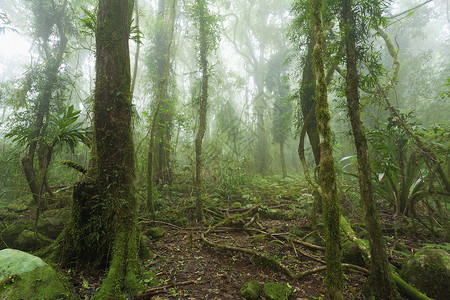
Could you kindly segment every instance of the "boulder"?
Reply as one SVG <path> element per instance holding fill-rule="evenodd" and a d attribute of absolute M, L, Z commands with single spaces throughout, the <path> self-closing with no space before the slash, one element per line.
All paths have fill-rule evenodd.
<path fill-rule="evenodd" d="M 61 282 L 56 271 L 39 258 L 28 253 L 12 249 L 5 249 L 0 251 L 0 299 L 16 300 L 17 299 L 70 299 L 70 292 Z"/>
<path fill-rule="evenodd" d="M 4 229 L 0 232 L 1 237 L 0 242 L 0 249 L 9 248 L 17 248 L 16 245 L 16 241 L 18 237 L 22 232 L 24 230 L 32 227 L 33 224 L 32 221 L 26 220 L 24 219 L 20 219 L 9 225 Z"/>
<path fill-rule="evenodd" d="M 149 238 L 156 240 L 162 238 L 165 234 L 166 232 L 162 229 L 158 227 L 154 227 L 147 229 L 145 233 Z"/>
<path fill-rule="evenodd" d="M 258 300 L 261 292 L 262 284 L 257 281 L 249 281 L 244 284 L 240 290 L 240 293 L 243 298 L 247 300 Z"/>
<path fill-rule="evenodd" d="M 293 292 L 291 288 L 286 285 L 279 283 L 266 283 L 265 285 L 264 283 L 263 291 L 267 299 L 274 300 L 287 300 L 288 298 L 292 293 Z"/>
<path fill-rule="evenodd" d="M 412 284 L 432 298 L 439 300 L 447 299 L 450 294 L 450 254 L 441 249 L 423 248 L 408 259 L 402 267 L 400 275 L 408 282 Z"/>
<path fill-rule="evenodd" d="M 10 276 L 15 275 L 21 275 L 27 272 L 32 271 L 39 267 L 47 265 L 43 260 L 38 257 L 32 255 L 22 251 L 13 249 L 5 249 L 0 251 L 0 282 Z"/>
<path fill-rule="evenodd" d="M 71 215 L 69 210 L 57 209 L 59 210 L 46 211 L 41 217 L 37 225 L 37 231 L 43 235 L 51 239 L 56 239 L 58 235 L 62 232 L 64 228 L 70 219 Z"/>
<path fill-rule="evenodd" d="M 15 243 L 15 247 L 18 249 L 25 251 L 33 251 L 47 246 L 51 244 L 52 242 L 53 241 L 39 233 L 35 233 L 34 231 L 28 230 L 23 230 L 18 237 Z"/>

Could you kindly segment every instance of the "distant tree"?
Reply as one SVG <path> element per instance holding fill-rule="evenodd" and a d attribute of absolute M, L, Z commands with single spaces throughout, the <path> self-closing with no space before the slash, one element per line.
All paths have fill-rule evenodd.
<path fill-rule="evenodd" d="M 278 33 L 283 30 L 287 18 L 283 17 L 286 12 L 286 1 L 274 0 L 255 1 L 245 0 L 230 4 L 232 8 L 230 16 L 235 20 L 229 30 L 224 31 L 225 36 L 245 63 L 245 69 L 251 78 L 254 86 L 250 88 L 252 91 L 252 101 L 255 124 L 256 146 L 254 156 L 256 172 L 263 174 L 267 171 L 270 161 L 268 141 L 268 110 L 271 106 L 266 93 L 265 78 L 264 74 L 268 73 L 268 62 L 272 54 L 277 53 L 278 49 L 285 43 L 284 35 Z M 268 7 L 272 8 L 270 10 L 266 9 Z"/>
<path fill-rule="evenodd" d="M 291 98 L 289 96 L 289 91 L 287 85 L 287 72 L 286 67 L 283 67 L 283 54 L 281 51 L 278 55 L 274 55 L 269 62 L 269 69 L 265 80 L 269 96 L 274 98 L 272 118 L 272 131 L 273 141 L 279 144 L 280 157 L 280 161 L 282 168 L 283 177 L 287 176 L 286 164 L 284 154 L 284 145 L 290 133 L 292 124 L 292 116 L 293 110 Z"/>
<path fill-rule="evenodd" d="M 175 12 L 172 12 L 172 7 L 175 8 L 175 0 L 158 0 L 158 6 L 157 19 L 155 32 L 153 38 L 153 44 L 147 59 L 147 63 L 149 67 L 149 74 L 152 83 L 154 96 L 153 107 L 153 112 L 158 104 L 159 99 L 161 99 L 161 104 L 158 111 L 155 130 L 155 148 L 153 152 L 153 180 L 157 185 L 170 184 L 172 180 L 173 174 L 170 161 L 171 145 L 171 133 L 173 125 L 173 119 L 174 101 L 169 91 L 171 72 L 170 62 L 171 64 L 170 51 L 168 53 L 168 45 L 173 37 L 171 37 L 171 30 L 175 16 Z M 169 65 L 166 67 L 166 60 Z"/>
<path fill-rule="evenodd" d="M 168 85 L 170 66 L 170 55 L 175 23 L 175 15 L 176 1 L 172 0 L 170 12 L 168 19 L 170 22 L 165 21 L 166 11 L 164 0 L 160 0 L 158 7 L 157 27 L 154 42 L 153 48 L 149 57 L 150 69 L 152 79 L 154 94 L 155 98 L 153 102 L 153 106 L 150 129 L 150 137 L 148 154 L 147 179 L 147 208 L 152 215 L 156 214 L 153 199 L 153 186 L 154 180 L 158 184 L 166 184 L 172 181 L 173 172 L 170 165 L 170 138 L 172 129 L 174 104 L 171 100 L 168 94 Z M 155 149 L 155 136 L 156 138 L 156 152 Z"/>
<path fill-rule="evenodd" d="M 202 180 L 202 144 L 206 128 L 206 124 L 208 97 L 208 82 L 210 75 L 210 65 L 208 58 L 212 51 L 216 49 L 218 40 L 217 17 L 208 10 L 208 0 L 197 0 L 193 3 L 191 17 L 194 21 L 194 24 L 198 30 L 197 41 L 198 39 L 198 49 L 197 51 L 201 77 L 200 88 L 200 94 L 198 98 L 199 120 L 199 124 L 197 134 L 195 140 L 195 174 L 194 181 L 196 196 L 196 201 L 197 219 L 202 221 L 204 217 L 203 212 L 203 196 L 202 191 L 203 187 Z"/>

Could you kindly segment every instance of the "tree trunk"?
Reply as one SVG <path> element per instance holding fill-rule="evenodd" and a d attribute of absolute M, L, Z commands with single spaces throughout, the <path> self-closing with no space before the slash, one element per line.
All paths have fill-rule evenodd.
<path fill-rule="evenodd" d="M 348 110 L 357 152 L 358 170 L 361 199 L 361 203 L 364 210 L 364 219 L 369 238 L 371 263 L 369 282 L 370 289 L 376 299 L 394 299 L 398 298 L 398 294 L 395 288 L 388 262 L 380 223 L 373 195 L 373 189 L 371 181 L 371 170 L 369 158 L 369 152 L 362 122 L 361 123 L 359 107 L 360 107 L 358 89 L 359 82 L 358 78 L 355 27 L 355 22 L 352 7 L 352 0 L 344 0 L 342 14 L 343 18 L 343 27 L 345 36 L 347 72 L 346 79 L 347 84 L 346 90 Z"/>
<path fill-rule="evenodd" d="M 304 122 L 304 126 L 306 127 L 306 132 L 308 136 L 314 157 L 315 165 L 318 166 L 320 161 L 320 150 L 319 145 L 320 141 L 319 136 L 317 129 L 317 121 L 314 113 L 309 119 L 307 117 L 310 111 L 314 109 L 314 105 L 315 83 L 314 76 L 312 59 L 313 49 L 313 34 L 311 34 L 308 42 L 307 49 L 307 53 L 305 59 L 305 64 L 303 69 L 301 86 L 300 91 L 300 102 L 302 114 Z"/>
<path fill-rule="evenodd" d="M 206 118 L 208 94 L 208 63 L 207 56 L 208 50 L 206 22 L 206 0 L 197 0 L 199 19 L 199 33 L 200 55 L 200 64 L 202 77 L 201 82 L 201 95 L 199 101 L 200 106 L 199 109 L 199 126 L 195 142 L 195 156 L 196 160 L 195 179 L 196 200 L 197 218 L 200 222 L 204 219 L 203 211 L 202 178 L 201 174 L 202 168 L 202 143 L 206 128 Z"/>
<path fill-rule="evenodd" d="M 167 52 L 169 41 L 169 29 L 167 20 L 175 18 L 175 12 L 172 10 L 170 18 L 167 18 L 166 9 L 167 0 L 159 0 L 158 5 L 158 16 L 157 20 L 158 24 L 157 33 L 155 39 L 155 44 L 157 55 L 157 82 L 160 83 L 156 92 L 156 101 L 162 100 L 159 111 L 156 117 L 157 123 L 155 135 L 156 145 L 156 150 L 153 154 L 153 180 L 157 185 L 170 184 L 173 178 L 173 172 L 170 163 L 170 153 L 171 149 L 170 142 L 171 138 L 173 102 L 168 93 L 168 80 L 170 67 L 166 65 L 166 61 L 170 65 L 170 52 Z M 173 1 L 173 10 L 176 4 Z"/>
<path fill-rule="evenodd" d="M 320 138 L 320 150 L 319 179 L 324 210 L 324 220 L 327 232 L 326 245 L 326 258 L 327 270 L 324 283 L 327 285 L 330 299 L 343 299 L 342 289 L 343 287 L 343 275 L 341 262 L 340 227 L 340 216 L 338 199 L 337 195 L 336 178 L 334 167 L 334 160 L 332 152 L 330 120 L 331 119 L 328 106 L 326 81 L 325 76 L 322 45 L 323 41 L 322 16 L 321 14 L 322 4 L 322 0 L 312 0 L 312 22 L 314 25 L 314 35 L 313 66 L 315 75 L 316 85 L 315 97 L 316 99 L 316 110 L 315 110 L 318 126 L 318 130 Z"/>
<path fill-rule="evenodd" d="M 157 96 L 158 96 L 151 121 L 150 132 L 150 140 L 148 153 L 147 178 L 147 208 L 152 215 L 155 215 L 155 210 L 153 198 L 153 187 L 154 169 L 158 169 L 158 166 L 166 166 L 171 179 L 171 176 L 171 167 L 167 165 L 170 163 L 169 158 L 162 164 L 152 163 L 159 158 L 158 154 L 164 153 L 166 152 L 161 152 L 160 147 L 164 147 L 168 141 L 165 137 L 161 137 L 161 133 L 164 135 L 165 130 L 170 131 L 169 127 L 162 131 L 158 130 L 162 125 L 157 121 L 161 119 L 160 110 L 163 109 L 166 101 L 163 97 L 165 96 L 167 87 L 168 74 L 170 58 L 170 52 L 173 39 L 175 16 L 175 9 L 176 1 L 174 0 L 172 3 L 171 13 L 172 11 L 172 21 L 170 31 L 170 37 L 167 45 L 164 63 L 164 69 L 158 82 L 158 89 Z M 159 135 L 158 151 L 154 151 L 154 144 L 155 135 Z M 160 10 L 164 11 L 164 1 L 160 0 Z M 161 66 L 161 62 L 158 60 L 157 65 L 158 73 Z M 167 154 L 168 154 L 169 149 L 167 148 Z M 168 183 L 172 180 L 170 179 Z"/>
<path fill-rule="evenodd" d="M 282 169 L 283 177 L 284 178 L 288 177 L 287 176 L 287 172 L 285 160 L 284 151 L 284 143 L 283 141 L 279 143 L 280 147 L 280 160 Z"/>
<path fill-rule="evenodd" d="M 107 231 L 106 238 L 110 243 L 104 250 L 111 251 L 109 271 L 96 298 L 113 298 L 126 291 L 135 292 L 137 287 L 136 273 L 138 265 L 137 246 L 137 204 L 133 189 L 134 173 L 134 152 L 132 136 L 132 124 L 131 120 L 132 108 L 130 85 L 131 77 L 130 70 L 129 47 L 130 19 L 132 8 L 132 2 L 125 0 L 99 0 L 96 35 L 96 82 L 94 104 L 94 138 L 97 157 L 96 162 L 96 186 L 102 188 L 99 192 L 103 208 L 101 217 Z"/>

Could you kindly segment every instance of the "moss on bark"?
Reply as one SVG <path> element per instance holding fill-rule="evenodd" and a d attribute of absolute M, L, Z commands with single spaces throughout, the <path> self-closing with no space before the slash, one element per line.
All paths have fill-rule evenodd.
<path fill-rule="evenodd" d="M 323 201 L 324 220 L 326 225 L 327 234 L 326 245 L 326 254 L 327 272 L 325 278 L 325 283 L 327 286 L 330 299 L 343 299 L 342 291 L 343 285 L 343 274 L 341 262 L 340 241 L 340 213 L 337 195 L 336 180 L 336 176 L 334 168 L 334 160 L 332 150 L 331 140 L 330 115 L 328 106 L 326 82 L 325 77 L 322 46 L 323 42 L 322 15 L 321 16 L 322 0 L 312 0 L 312 22 L 314 25 L 314 35 L 313 66 L 316 83 L 315 99 L 316 97 L 316 116 L 320 141 L 320 149 L 319 180 L 321 188 L 321 197 Z"/>

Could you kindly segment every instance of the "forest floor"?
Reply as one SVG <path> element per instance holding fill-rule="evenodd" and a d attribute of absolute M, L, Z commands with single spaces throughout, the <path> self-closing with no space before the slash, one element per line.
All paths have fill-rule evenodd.
<path fill-rule="evenodd" d="M 142 282 L 148 287 L 139 299 L 241 299 L 240 290 L 244 283 L 250 281 L 258 281 L 263 283 L 274 282 L 286 284 L 293 292 L 289 299 L 327 299 L 323 282 L 325 271 L 320 271 L 295 279 L 291 278 L 285 270 L 267 260 L 255 259 L 255 255 L 245 253 L 245 249 L 258 252 L 267 257 L 273 258 L 295 274 L 323 266 L 324 255 L 322 234 L 323 224 L 319 223 L 318 230 L 312 228 L 308 216 L 311 207 L 312 197 L 309 190 L 294 180 L 280 180 L 276 182 L 261 182 L 244 190 L 239 190 L 240 197 L 229 197 L 227 202 L 211 195 L 206 216 L 211 225 L 214 219 L 232 219 L 237 221 L 230 225 L 215 227 L 200 226 L 193 221 L 192 196 L 178 194 L 176 201 L 173 194 L 162 198 L 160 205 L 171 205 L 172 220 L 153 220 L 146 218 L 141 218 L 142 233 L 148 233 L 150 228 L 160 228 L 166 233 L 160 238 L 147 241 L 147 246 L 153 254 L 152 258 L 142 261 L 143 269 Z M 392 212 L 388 211 L 381 214 L 384 232 L 387 242 L 389 258 L 394 265 L 426 243 L 431 243 L 426 233 L 416 229 L 413 235 L 408 222 L 399 217 L 394 217 Z M 363 286 L 367 278 L 366 274 L 351 270 L 345 270 L 344 299 L 365 299 L 363 295 Z M 80 298 L 89 299 L 101 284 L 98 276 L 72 272 L 72 282 L 76 287 Z M 341 200 L 344 215 L 350 220 L 358 236 L 365 236 L 358 207 L 345 197 Z M 236 217 L 252 209 L 258 212 L 259 218 L 249 216 L 240 220 Z M 206 245 L 205 239 L 209 242 L 217 246 Z M 239 222 L 247 223 L 247 226 L 239 226 Z M 236 202 L 240 202 L 241 208 L 230 208 L 240 206 Z M 315 243 L 318 247 L 310 246 Z"/>

